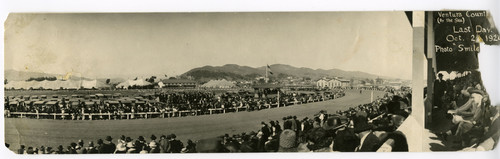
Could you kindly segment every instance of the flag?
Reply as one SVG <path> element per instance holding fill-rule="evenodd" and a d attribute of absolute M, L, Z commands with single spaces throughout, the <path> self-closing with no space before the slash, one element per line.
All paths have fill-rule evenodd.
<path fill-rule="evenodd" d="M 273 73 L 269 65 L 267 65 L 268 71 L 272 76 L 273 74 Z"/>

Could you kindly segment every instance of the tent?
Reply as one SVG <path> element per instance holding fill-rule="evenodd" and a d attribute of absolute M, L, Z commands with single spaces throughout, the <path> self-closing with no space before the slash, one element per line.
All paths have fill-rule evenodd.
<path fill-rule="evenodd" d="M 232 82 L 228 81 L 224 79 L 220 80 L 212 80 L 202 85 L 201 87 L 208 88 L 231 88 L 235 87 L 235 84 Z"/>
<path fill-rule="evenodd" d="M 77 89 L 81 88 L 81 87 L 90 89 L 91 88 L 102 88 L 109 87 L 109 86 L 103 83 L 96 80 L 86 81 L 88 80 L 59 80 L 51 81 L 46 80 L 42 81 L 9 81 L 9 83 L 5 85 L 5 88 L 10 89 L 31 89 L 29 88 L 37 89 L 41 88 L 46 89 L 61 89 L 59 88 L 68 89 Z"/>
<path fill-rule="evenodd" d="M 143 79 L 139 79 L 135 80 L 128 80 L 121 83 L 116 86 L 116 88 L 128 88 L 130 86 L 146 86 L 151 85 L 151 83 L 146 81 Z"/>

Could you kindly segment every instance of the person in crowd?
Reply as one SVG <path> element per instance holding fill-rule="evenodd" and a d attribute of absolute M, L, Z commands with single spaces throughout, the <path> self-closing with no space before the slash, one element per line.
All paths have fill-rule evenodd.
<path fill-rule="evenodd" d="M 57 148 L 56 154 L 65 154 L 65 153 L 64 149 L 62 145 L 59 145 Z"/>
<path fill-rule="evenodd" d="M 66 151 L 65 149 L 66 153 L 67 154 L 76 154 L 76 150 L 75 149 L 76 143 L 72 143 L 68 146 L 67 147 Z"/>
<path fill-rule="evenodd" d="M 144 147 L 148 148 L 144 145 L 148 145 L 147 144 L 143 136 L 139 136 L 135 141 L 135 147 L 139 153 L 140 152 L 144 149 L 142 148 L 146 148 Z"/>
<path fill-rule="evenodd" d="M 79 154 L 86 154 L 87 152 L 88 151 L 84 148 L 84 144 L 83 140 L 80 139 L 78 142 L 76 147 L 75 148 L 76 153 Z"/>
<path fill-rule="evenodd" d="M 149 148 L 149 153 L 160 153 L 160 148 L 158 146 L 157 142 L 150 142 L 149 146 L 148 144 Z"/>
<path fill-rule="evenodd" d="M 114 152 L 115 154 L 119 154 L 126 153 L 127 148 L 126 147 L 126 137 L 123 135 L 122 134 L 119 140 L 118 140 L 116 144 L 116 148 Z"/>
<path fill-rule="evenodd" d="M 183 143 L 180 141 L 176 139 L 176 135 L 175 134 L 171 134 L 170 147 L 169 152 L 172 153 L 180 153 L 182 149 L 183 147 L 184 149 Z"/>
<path fill-rule="evenodd" d="M 279 136 L 279 145 L 278 152 L 297 152 L 296 134 L 295 131 L 294 131 L 290 129 L 284 129 Z"/>
<path fill-rule="evenodd" d="M 125 153 L 130 154 L 139 153 L 136 148 L 135 143 L 135 142 L 131 140 L 132 139 L 128 137 L 126 140 L 128 141 L 127 144 L 127 152 Z"/>
<path fill-rule="evenodd" d="M 160 153 L 167 153 L 167 149 L 171 146 L 169 144 L 170 136 L 169 134 L 168 137 L 164 135 L 163 134 L 160 138 L 159 144 L 160 146 Z"/>
<path fill-rule="evenodd" d="M 453 110 L 448 111 L 452 116 L 452 121 L 455 125 L 451 129 L 443 133 L 439 133 L 438 136 L 442 139 L 446 141 L 447 140 L 447 136 L 452 135 L 456 135 L 462 143 L 457 147 L 467 147 L 468 142 L 466 137 L 466 133 L 470 131 L 475 125 L 481 124 L 480 118 L 481 120 L 484 114 L 482 110 L 484 110 L 483 97 L 483 92 L 474 88 L 469 87 L 465 90 L 462 90 L 461 93 L 465 96 L 470 97 L 468 101 L 463 105 Z"/>
<path fill-rule="evenodd" d="M 266 141 L 264 146 L 265 152 L 277 152 L 279 147 L 279 138 L 278 140 L 277 136 L 269 136 L 267 141 Z"/>
<path fill-rule="evenodd" d="M 446 89 L 446 83 L 443 79 L 443 74 L 439 73 L 438 75 L 438 79 L 434 81 L 434 91 L 433 102 L 434 108 L 442 108 L 443 104 L 442 103 L 442 98 L 445 93 Z"/>
<path fill-rule="evenodd" d="M 152 140 L 150 141 L 148 147 L 149 145 L 150 150 L 149 153 L 160 153 L 160 148 L 158 147 L 159 143 L 155 140 L 157 139 L 155 135 L 151 135 L 150 139 Z"/>
<path fill-rule="evenodd" d="M 25 154 L 25 145 L 20 145 L 20 147 L 17 151 L 17 154 Z"/>
<path fill-rule="evenodd" d="M 106 142 L 102 144 L 102 146 L 100 148 L 100 153 L 109 154 L 114 153 L 115 149 L 116 149 L 116 145 L 112 142 L 112 138 L 111 136 L 107 136 L 105 139 Z"/>
<path fill-rule="evenodd" d="M 196 148 L 196 144 L 191 140 L 189 140 L 188 139 L 187 144 L 185 148 L 185 151 L 182 152 L 186 153 L 195 153 L 197 152 Z"/>
<path fill-rule="evenodd" d="M 28 147 L 25 154 L 34 154 L 34 151 L 33 147 Z"/>
<path fill-rule="evenodd" d="M 128 137 L 122 135 L 120 139 L 116 141 L 116 146 L 112 141 L 112 137 L 107 135 L 105 144 L 101 139 L 97 140 L 97 147 L 90 141 L 88 147 L 84 148 L 83 141 L 79 140 L 78 144 L 72 143 L 68 147 L 65 153 L 61 145 L 59 150 L 54 152 L 60 154 L 64 153 L 75 154 L 87 153 L 89 154 L 98 153 L 107 154 L 115 152 L 124 153 L 181 153 L 204 152 L 330 152 L 334 151 L 349 152 L 358 151 L 356 152 L 376 151 L 378 147 L 390 145 L 392 151 L 405 151 L 405 146 L 404 135 L 390 133 L 396 129 L 386 129 L 389 135 L 379 138 L 372 130 L 375 126 L 388 127 L 387 125 L 377 125 L 390 121 L 395 121 L 394 116 L 382 114 L 390 111 L 397 115 L 397 111 L 404 108 L 397 106 L 386 106 L 387 111 L 378 111 L 383 105 L 392 102 L 400 104 L 405 95 L 398 93 L 400 97 L 393 96 L 385 98 L 379 99 L 374 102 L 353 107 L 345 111 L 340 111 L 335 114 L 327 114 L 326 111 L 321 111 L 313 119 L 305 118 L 299 122 L 296 116 L 290 116 L 284 117 L 284 129 L 280 130 L 279 122 L 270 121 L 270 127 L 262 121 L 258 133 L 254 132 L 229 135 L 227 134 L 217 140 L 217 142 L 195 142 L 188 140 L 185 149 L 183 143 L 176 139 L 176 134 L 171 134 L 167 136 L 162 135 L 159 141 L 156 141 L 156 136 L 150 135 L 151 142 L 146 142 L 142 136 L 134 141 Z M 40 146 L 40 149 L 32 150 L 35 153 L 44 154 L 36 151 L 45 149 Z M 230 96 L 227 96 L 220 99 L 223 100 Z M 394 124 L 396 128 L 399 124 Z"/>
<path fill-rule="evenodd" d="M 95 147 L 94 146 L 94 142 L 92 141 L 91 140 L 86 148 L 87 155 L 88 154 L 96 154 L 98 153 L 98 149 Z"/>
<path fill-rule="evenodd" d="M 367 121 L 366 116 L 356 116 L 354 120 L 354 131 L 359 139 L 359 143 L 360 143 L 358 147 L 356 147 L 355 152 L 375 152 L 378 147 L 376 146 L 380 143 L 380 139 L 372 132 L 372 126 L 367 123 Z"/>

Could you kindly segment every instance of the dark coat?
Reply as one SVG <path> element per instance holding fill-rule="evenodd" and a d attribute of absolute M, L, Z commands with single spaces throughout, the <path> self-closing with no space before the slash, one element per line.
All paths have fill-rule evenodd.
<path fill-rule="evenodd" d="M 254 149 L 252 147 L 250 142 L 248 141 L 244 142 L 240 145 L 240 148 L 241 152 L 254 152 Z"/>
<path fill-rule="evenodd" d="M 359 139 L 354 133 L 352 130 L 353 129 L 343 129 L 345 130 L 341 130 L 337 131 L 336 137 L 334 139 L 334 144 L 333 149 L 334 151 L 347 152 L 354 152 L 355 148 L 360 144 Z"/>
<path fill-rule="evenodd" d="M 98 150 L 94 147 L 90 148 L 87 149 L 87 154 L 98 154 Z"/>
<path fill-rule="evenodd" d="M 263 139 L 264 137 L 267 141 L 267 138 L 271 135 L 271 131 L 269 127 L 267 126 L 265 126 L 261 128 L 261 130 L 263 134 Z"/>
<path fill-rule="evenodd" d="M 379 144 L 380 143 L 380 139 L 371 132 L 367 135 L 367 136 L 363 142 L 363 145 L 360 145 L 359 150 L 358 148 L 357 152 L 376 152 Z M 361 144 L 361 141 L 360 142 Z"/>
<path fill-rule="evenodd" d="M 163 139 L 159 141 L 160 149 L 160 153 L 167 153 L 167 150 L 169 146 L 170 142 L 166 139 Z"/>
<path fill-rule="evenodd" d="M 180 153 L 181 151 L 184 147 L 182 142 L 178 140 L 173 140 L 171 141 L 170 142 L 170 152 L 173 153 Z"/>
<path fill-rule="evenodd" d="M 286 120 L 283 125 L 283 129 L 292 129 L 292 121 L 290 120 Z"/>
<path fill-rule="evenodd" d="M 24 154 L 25 149 L 18 149 L 17 152 L 17 154 Z"/>
<path fill-rule="evenodd" d="M 110 142 L 108 143 L 104 143 L 100 148 L 100 153 L 109 154 L 114 153 L 115 149 L 116 149 L 116 145 L 114 143 Z"/>

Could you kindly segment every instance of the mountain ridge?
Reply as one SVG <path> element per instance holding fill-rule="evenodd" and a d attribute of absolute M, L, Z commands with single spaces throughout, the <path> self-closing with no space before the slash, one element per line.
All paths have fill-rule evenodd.
<path fill-rule="evenodd" d="M 334 68 L 326 70 L 327 69 L 313 69 L 305 67 L 295 67 L 290 65 L 284 64 L 272 64 L 274 65 L 269 65 L 274 75 L 269 76 L 277 76 L 278 78 L 295 77 L 310 78 L 316 80 L 325 77 L 341 77 L 347 79 L 367 79 L 365 78 L 373 79 L 377 78 L 392 79 L 399 79 L 397 78 L 376 75 L 359 71 L 346 71 L 339 69 Z M 228 64 L 220 66 L 205 66 L 194 68 L 188 71 L 181 75 L 183 77 L 189 76 L 194 78 L 195 80 L 199 80 L 203 81 L 207 79 L 214 78 L 220 79 L 237 80 L 249 80 L 261 76 L 265 76 L 265 70 L 267 66 L 255 67 L 246 66 L 242 66 L 235 64 Z"/>

